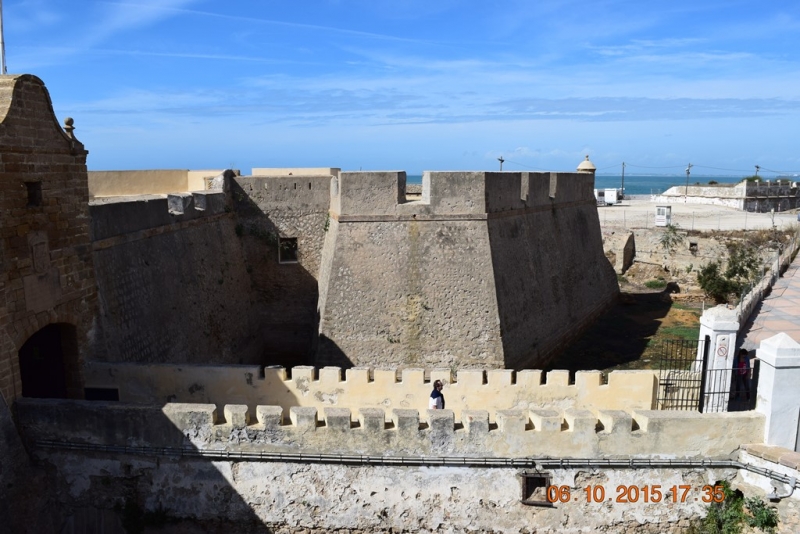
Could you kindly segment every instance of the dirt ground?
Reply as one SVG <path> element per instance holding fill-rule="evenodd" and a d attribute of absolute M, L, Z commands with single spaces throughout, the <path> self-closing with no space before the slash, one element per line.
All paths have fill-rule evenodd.
<path fill-rule="evenodd" d="M 702 297 L 699 301 L 675 302 L 667 291 L 636 291 L 637 288 L 629 288 L 635 290 L 622 292 L 617 303 L 568 347 L 550 368 L 554 369 L 583 370 L 614 370 L 659 368 L 658 354 L 652 349 L 664 340 L 682 339 L 697 340 L 699 333 L 699 319 L 702 312 Z"/>
<path fill-rule="evenodd" d="M 697 274 L 702 262 L 696 262 L 695 269 L 675 269 L 671 272 L 655 263 L 636 262 L 622 275 L 617 275 L 621 293 L 616 304 L 569 346 L 548 369 L 593 370 L 658 369 L 662 352 L 654 350 L 666 341 L 675 340 L 697 341 L 699 336 L 699 319 L 704 308 L 717 305 L 714 301 L 705 297 L 697 282 Z M 763 246 L 776 237 L 772 231 L 755 231 L 730 230 L 724 231 L 688 232 L 689 236 L 701 236 L 718 239 L 722 242 L 746 240 L 755 246 Z M 778 240 L 786 244 L 792 234 L 778 234 Z"/>

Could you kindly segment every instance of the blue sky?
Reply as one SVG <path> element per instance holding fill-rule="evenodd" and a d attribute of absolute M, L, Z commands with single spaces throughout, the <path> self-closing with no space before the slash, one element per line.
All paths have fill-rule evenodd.
<path fill-rule="evenodd" d="M 225 168 L 334 166 L 349 170 L 494 170 L 502 154 L 506 170 L 573 170 L 587 153 L 601 173 L 617 173 L 623 160 L 631 165 L 625 172 L 681 173 L 689 161 L 697 174 L 750 174 L 756 164 L 773 171 L 800 172 L 800 148 L 797 134 L 800 115 L 800 3 L 793 1 L 579 1 L 329 0 L 287 1 L 133 0 L 129 2 L 5 0 L 3 10 L 8 72 L 37 74 L 48 85 L 58 117 L 74 116 L 77 135 L 90 151 L 89 169 Z"/>

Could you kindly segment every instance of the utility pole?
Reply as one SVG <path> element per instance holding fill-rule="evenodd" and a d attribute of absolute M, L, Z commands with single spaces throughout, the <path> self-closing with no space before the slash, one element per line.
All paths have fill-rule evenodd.
<path fill-rule="evenodd" d="M 755 176 L 758 177 L 758 174 L 760 170 L 760 166 L 759 165 L 755 165 L 755 167 L 756 171 Z"/>
<path fill-rule="evenodd" d="M 5 55 L 5 49 L 3 33 L 3 28 L 2 5 L 2 0 L 0 0 L 0 72 L 3 76 L 7 74 L 7 69 Z"/>
<path fill-rule="evenodd" d="M 504 159 L 501 155 L 499 158 L 497 158 L 500 163 L 500 171 L 502 171 L 503 164 L 505 160 Z"/>
<path fill-rule="evenodd" d="M 688 202 L 688 188 L 690 175 L 690 171 L 693 165 L 689 163 L 686 169 L 686 178 L 685 199 L 685 203 Z"/>
<path fill-rule="evenodd" d="M 624 186 L 625 166 L 625 162 L 622 162 L 621 186 L 621 190 L 622 200 L 624 200 L 625 196 L 624 190 Z"/>

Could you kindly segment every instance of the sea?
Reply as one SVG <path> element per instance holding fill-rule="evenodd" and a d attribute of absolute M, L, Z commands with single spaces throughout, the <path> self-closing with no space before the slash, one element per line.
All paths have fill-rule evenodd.
<path fill-rule="evenodd" d="M 639 175 L 626 173 L 623 184 L 621 175 L 595 175 L 595 189 L 618 188 L 625 188 L 625 195 L 648 195 L 662 193 L 673 186 L 686 185 L 686 175 Z M 710 182 L 716 182 L 722 184 L 734 184 L 743 180 L 744 176 L 699 175 L 690 175 L 689 185 L 706 185 Z M 422 175 L 407 175 L 407 184 L 422 184 Z"/>

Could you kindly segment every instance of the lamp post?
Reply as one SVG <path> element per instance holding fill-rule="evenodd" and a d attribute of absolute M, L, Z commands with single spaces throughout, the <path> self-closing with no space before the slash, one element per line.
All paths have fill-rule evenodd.
<path fill-rule="evenodd" d="M 2 0 L 0 0 L 0 74 L 5 75 L 7 74 L 7 70 L 5 56 L 5 49 L 3 33 L 3 28 L 2 5 Z"/>

